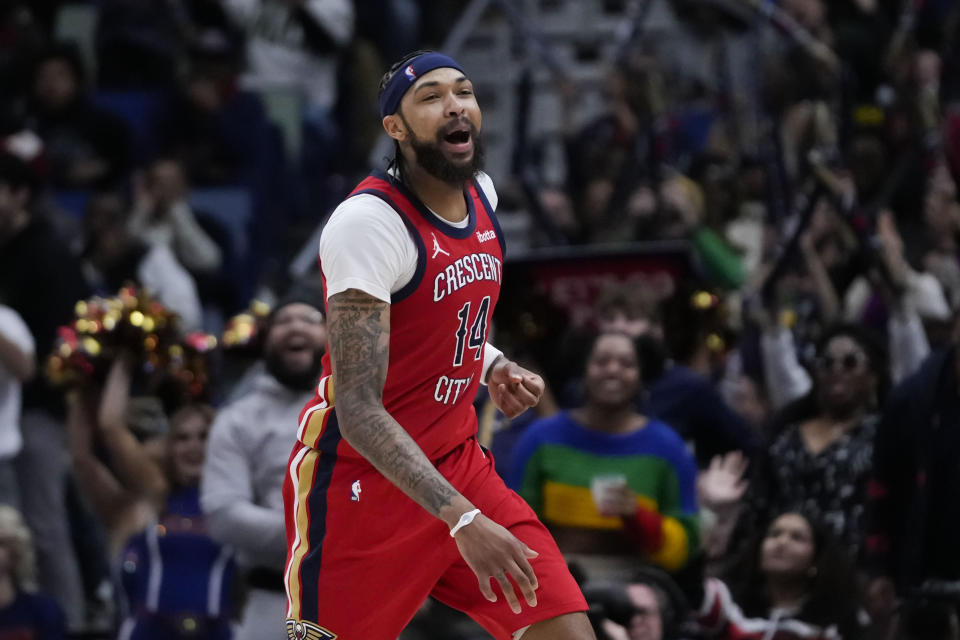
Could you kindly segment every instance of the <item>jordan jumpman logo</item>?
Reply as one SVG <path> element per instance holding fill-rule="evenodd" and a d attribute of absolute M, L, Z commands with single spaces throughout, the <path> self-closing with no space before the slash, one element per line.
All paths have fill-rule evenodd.
<path fill-rule="evenodd" d="M 433 240 L 433 252 L 432 259 L 435 259 L 441 253 L 449 257 L 451 255 L 441 247 L 435 234 L 431 233 Z"/>

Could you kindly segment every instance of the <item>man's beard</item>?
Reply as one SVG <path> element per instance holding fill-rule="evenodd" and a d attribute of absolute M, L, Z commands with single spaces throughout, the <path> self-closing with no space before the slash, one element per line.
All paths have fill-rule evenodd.
<path fill-rule="evenodd" d="M 461 185 L 472 177 L 483 168 L 484 160 L 484 151 L 479 133 L 472 123 L 468 123 L 470 128 L 470 134 L 473 145 L 473 153 L 469 161 L 465 164 L 456 164 L 450 161 L 441 149 L 441 145 L 444 141 L 444 130 L 439 131 L 434 142 L 418 138 L 407 125 L 410 135 L 410 144 L 415 153 L 417 164 L 429 174 L 441 181 L 454 185 Z"/>
<path fill-rule="evenodd" d="M 322 358 L 324 349 L 315 349 L 311 364 L 304 370 L 293 370 L 285 363 L 282 351 L 278 350 L 266 353 L 264 358 L 267 371 L 284 386 L 297 391 L 305 391 L 312 390 L 317 383 L 322 369 Z"/>

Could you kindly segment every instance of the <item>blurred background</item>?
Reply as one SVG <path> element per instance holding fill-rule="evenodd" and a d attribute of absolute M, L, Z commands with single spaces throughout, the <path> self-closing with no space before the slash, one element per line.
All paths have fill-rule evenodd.
<path fill-rule="evenodd" d="M 467 69 L 482 109 L 487 171 L 496 185 L 508 256 L 492 341 L 512 358 L 543 373 L 549 389 L 541 406 L 509 422 L 482 392 L 476 401 L 482 442 L 496 455 L 498 470 L 548 523 L 585 589 L 599 638 L 960 638 L 955 609 L 960 586 L 960 383 L 960 200 L 960 5 L 949 0 L 0 0 L 0 638 L 283 638 L 281 481 L 325 338 L 316 250 L 326 217 L 373 167 L 384 167 L 393 149 L 377 118 L 377 83 L 393 61 L 418 48 L 442 49 Z M 428 600 L 404 638 L 486 638 L 468 619 Z M 665 428 L 656 443 L 622 424 Z M 256 540 L 272 540 L 273 557 L 259 556 Z"/>

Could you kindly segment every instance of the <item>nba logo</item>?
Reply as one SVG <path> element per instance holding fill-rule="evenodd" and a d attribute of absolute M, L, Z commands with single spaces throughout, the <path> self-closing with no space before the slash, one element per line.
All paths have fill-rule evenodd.
<path fill-rule="evenodd" d="M 412 65 L 408 65 L 404 72 L 405 74 L 412 83 L 416 78 L 416 74 L 414 69 Z"/>
<path fill-rule="evenodd" d="M 361 488 L 359 479 L 353 482 L 351 489 L 351 501 L 359 501 L 360 499 Z"/>

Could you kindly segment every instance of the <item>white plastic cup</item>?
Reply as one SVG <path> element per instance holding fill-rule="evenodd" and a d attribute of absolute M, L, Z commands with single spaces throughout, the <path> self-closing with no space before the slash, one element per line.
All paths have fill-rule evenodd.
<path fill-rule="evenodd" d="M 599 510 L 600 506 L 604 504 L 606 497 L 611 490 L 627 485 L 627 479 L 624 473 L 606 473 L 596 475 L 591 478 L 591 490 L 594 503 Z"/>

